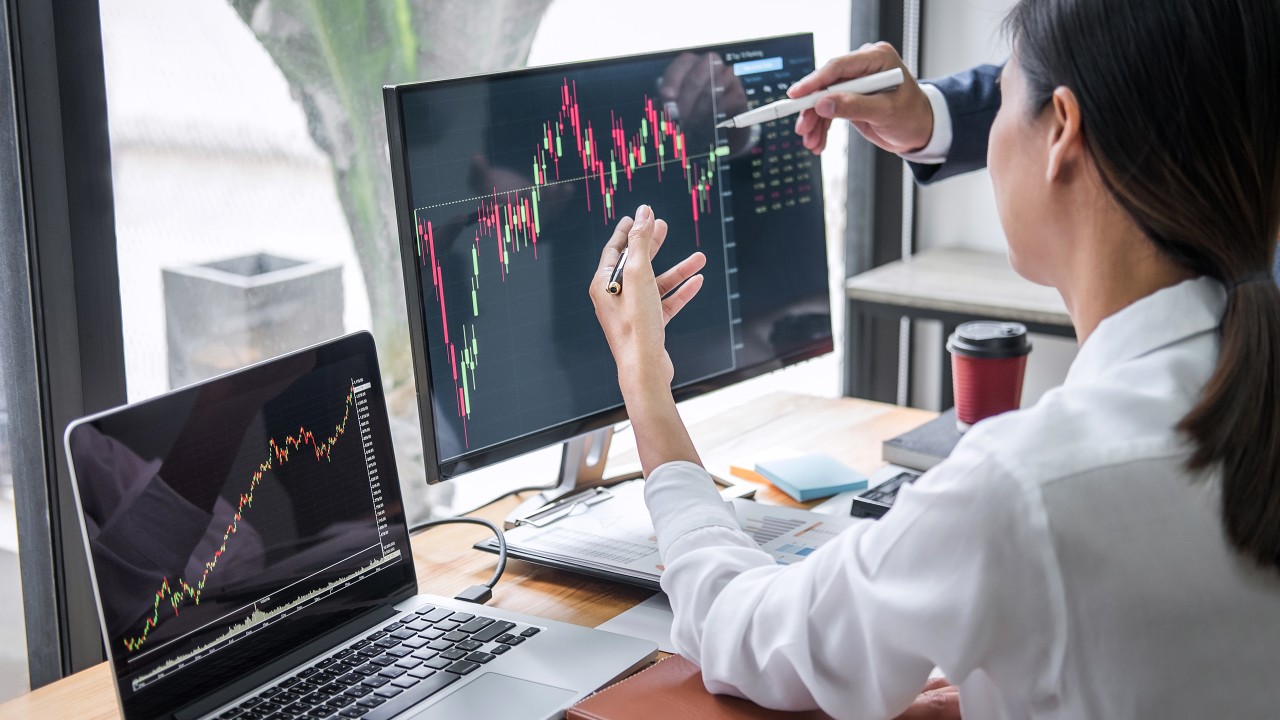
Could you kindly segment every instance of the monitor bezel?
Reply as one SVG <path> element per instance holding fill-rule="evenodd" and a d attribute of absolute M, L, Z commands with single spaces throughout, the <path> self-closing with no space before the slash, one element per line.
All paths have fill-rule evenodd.
<path fill-rule="evenodd" d="M 807 39 L 812 57 L 814 33 L 793 33 L 574 62 L 535 66 L 492 73 L 484 73 L 383 86 L 384 112 L 388 130 L 389 155 L 407 309 L 426 476 L 427 484 L 434 484 L 625 421 L 628 415 L 622 404 L 464 453 L 448 461 L 440 462 L 432 406 L 435 389 L 431 378 L 426 329 L 426 309 L 422 303 L 424 278 L 416 255 L 416 238 L 413 231 L 411 183 L 404 160 L 407 149 L 402 112 L 404 94 L 424 89 L 529 75 L 583 69 L 686 52 L 706 52 L 731 46 L 790 39 Z M 692 382 L 672 391 L 676 401 L 685 400 L 832 352 L 834 348 L 834 331 L 822 339 L 785 355 Z M 818 208 L 825 218 L 825 200 L 819 193 Z M 821 178 L 821 160 L 819 156 L 817 172 Z"/>

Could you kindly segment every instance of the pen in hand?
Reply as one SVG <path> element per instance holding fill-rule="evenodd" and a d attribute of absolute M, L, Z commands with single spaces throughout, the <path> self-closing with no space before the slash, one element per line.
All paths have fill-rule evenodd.
<path fill-rule="evenodd" d="M 617 264 L 612 271 L 609 282 L 606 289 L 609 294 L 615 295 L 620 293 L 622 289 L 622 273 L 629 251 L 629 247 L 623 250 Z"/>

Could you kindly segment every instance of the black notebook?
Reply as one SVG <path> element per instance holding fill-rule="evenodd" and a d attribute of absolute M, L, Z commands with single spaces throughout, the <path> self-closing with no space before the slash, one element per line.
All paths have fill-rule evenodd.
<path fill-rule="evenodd" d="M 956 426 L 955 409 L 951 408 L 934 419 L 914 429 L 883 442 L 882 447 L 882 457 L 887 462 L 923 471 L 931 468 L 938 464 L 948 456 L 962 437 Z"/>

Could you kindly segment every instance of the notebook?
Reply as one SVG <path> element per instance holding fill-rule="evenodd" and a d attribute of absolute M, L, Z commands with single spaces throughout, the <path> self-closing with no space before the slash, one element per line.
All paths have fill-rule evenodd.
<path fill-rule="evenodd" d="M 419 595 L 375 350 L 369 333 L 357 333 L 158 397 L 77 421 L 68 428 L 65 439 L 105 644 L 124 718 L 282 718 L 295 717 L 550 718 L 594 690 L 648 663 L 657 654 L 653 643 L 447 598 Z"/>

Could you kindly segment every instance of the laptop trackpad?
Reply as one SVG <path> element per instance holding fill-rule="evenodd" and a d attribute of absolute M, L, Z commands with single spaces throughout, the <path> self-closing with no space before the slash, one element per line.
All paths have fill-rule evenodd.
<path fill-rule="evenodd" d="M 431 720 L 449 718 L 541 718 L 550 716 L 562 708 L 576 693 L 570 690 L 532 682 L 494 673 L 488 673 L 452 693 L 434 705 L 416 714 L 409 713 L 405 716 L 414 720 Z"/>

